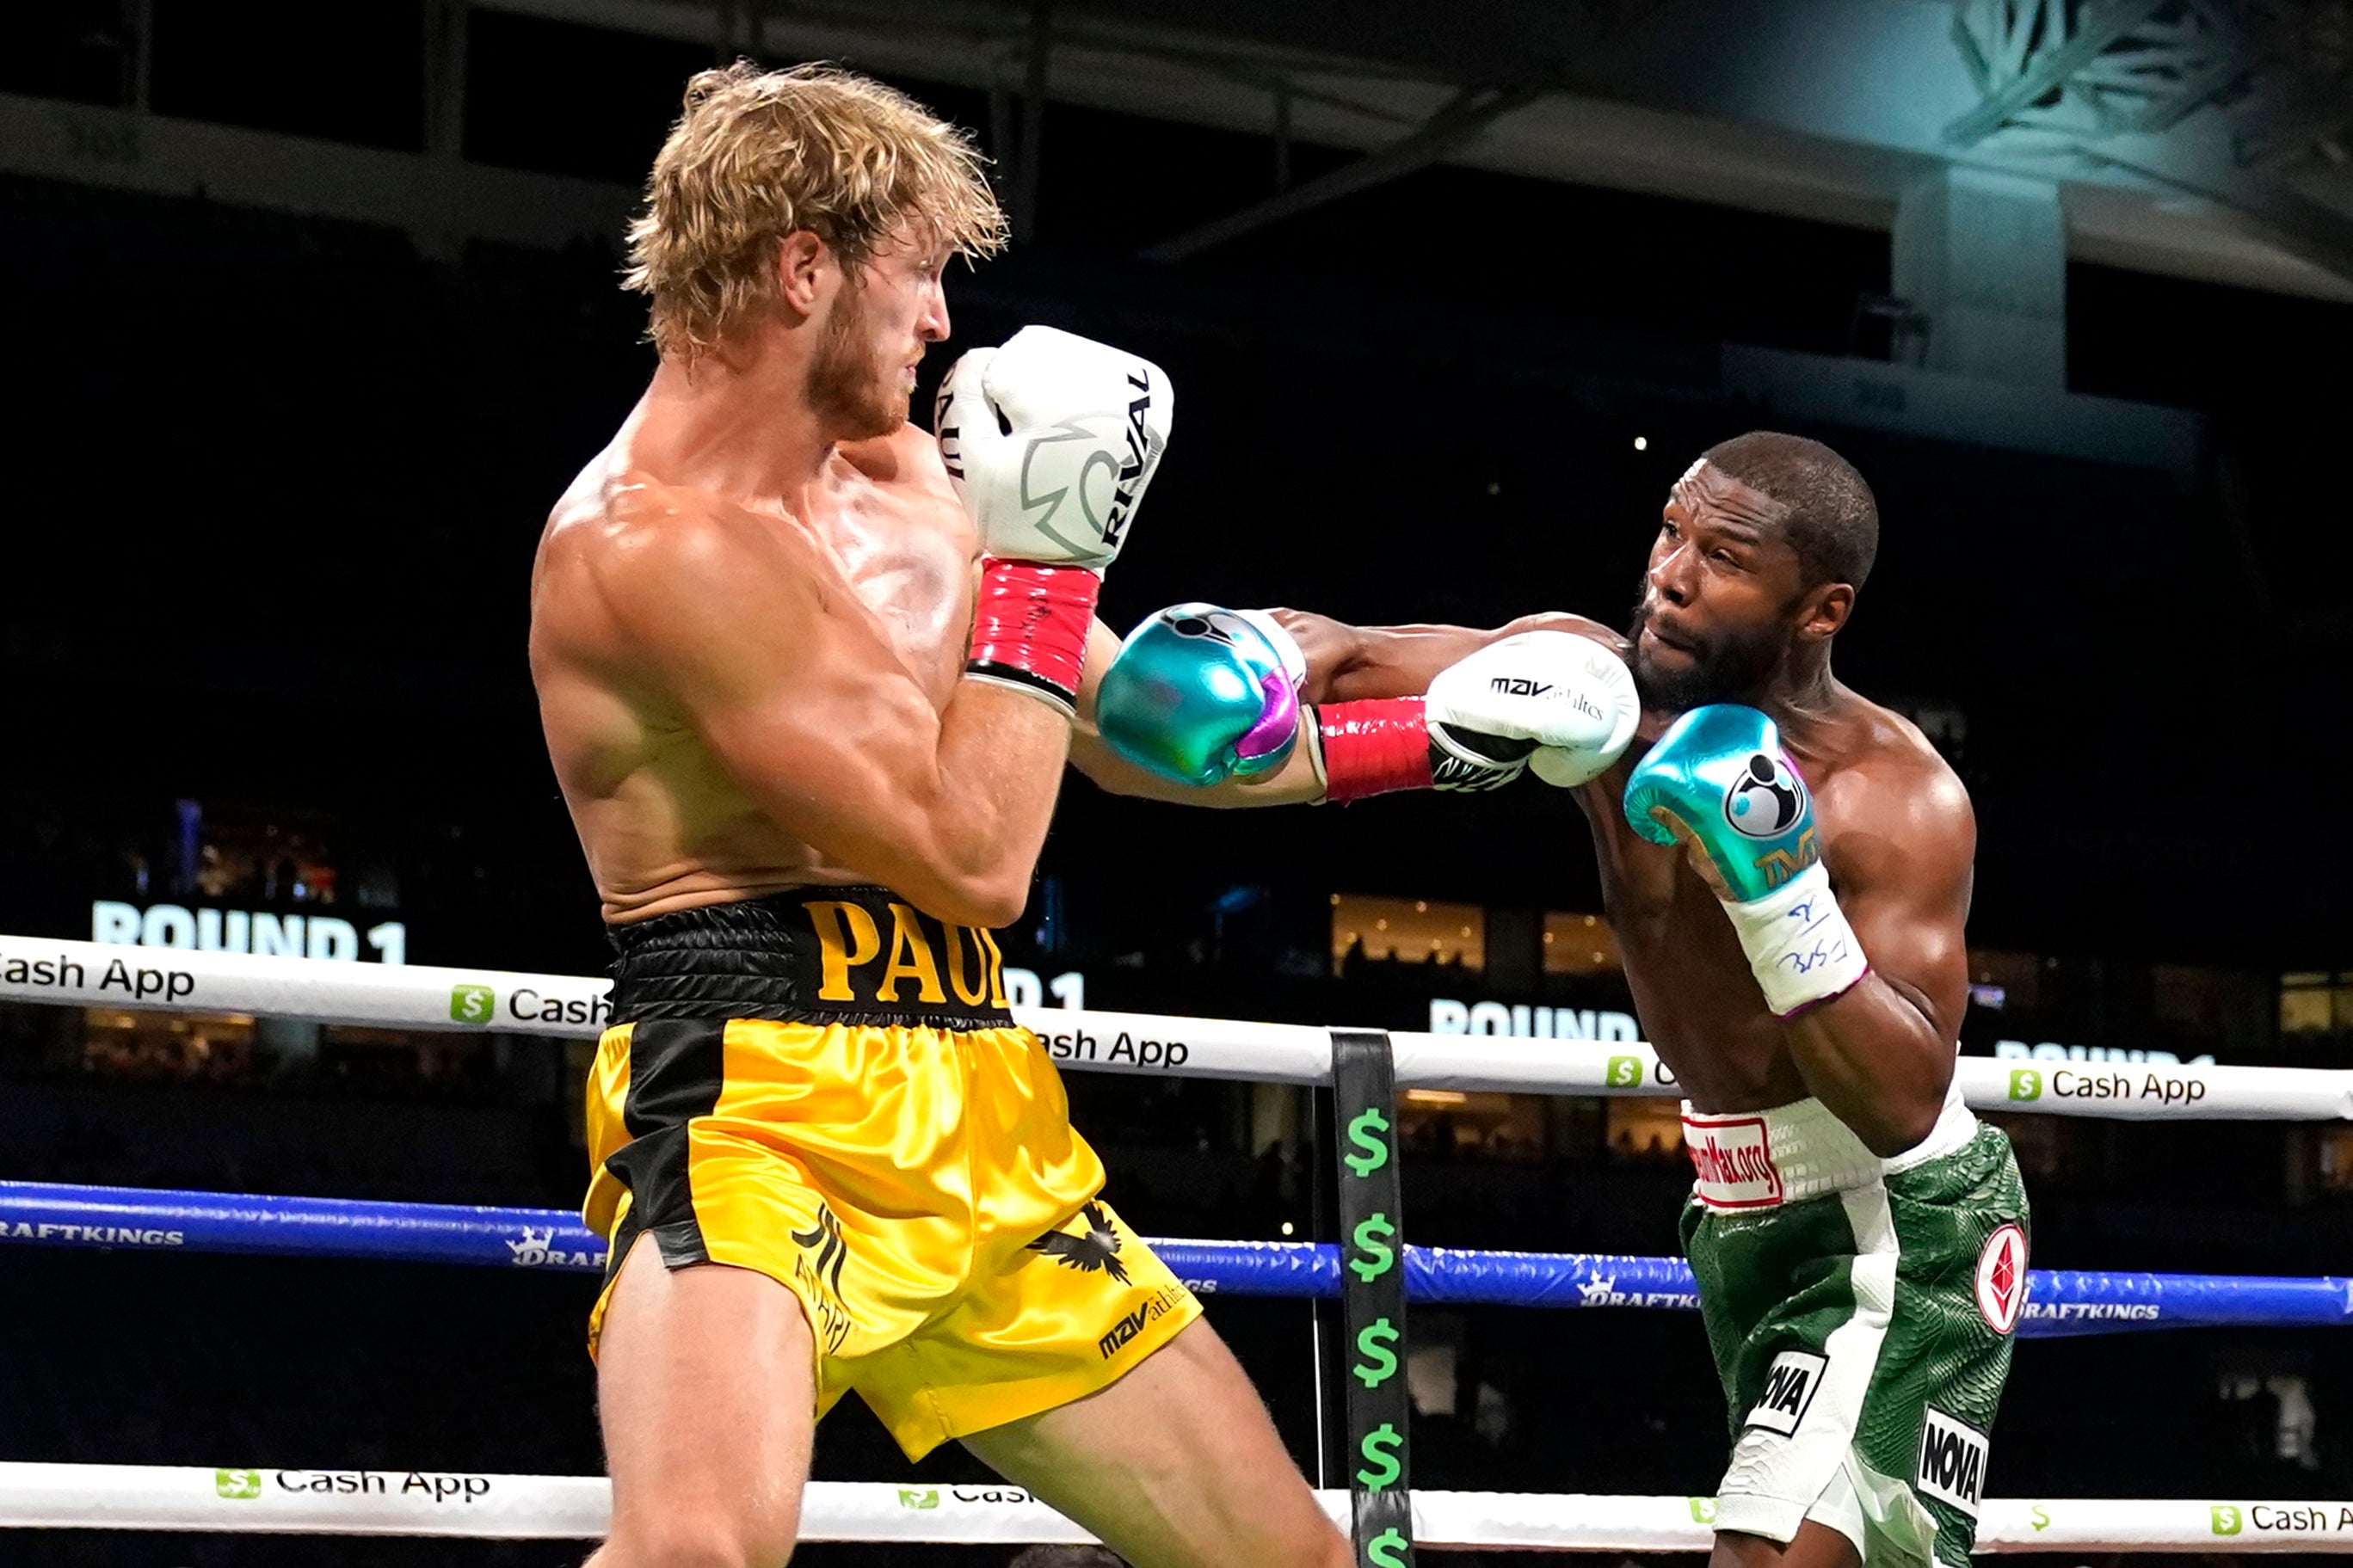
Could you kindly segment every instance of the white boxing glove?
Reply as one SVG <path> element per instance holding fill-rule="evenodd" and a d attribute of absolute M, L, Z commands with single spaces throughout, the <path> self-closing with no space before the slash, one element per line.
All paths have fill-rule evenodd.
<path fill-rule="evenodd" d="M 1314 755 L 1329 802 L 1345 803 L 1396 790 L 1480 791 L 1502 787 L 1534 764 L 1546 782 L 1572 786 L 1598 776 L 1620 756 L 1632 738 L 1641 710 L 1630 672 L 1611 649 L 1572 633 L 1543 630 L 1517 634 L 1480 649 L 1437 674 L 1424 697 L 1363 700 L 1316 707 Z"/>
<path fill-rule="evenodd" d="M 1546 783 L 1569 788 L 1600 775 L 1625 752 L 1639 721 L 1641 705 L 1629 668 L 1613 651 L 1589 638 L 1565 631 L 1535 630 L 1507 637 L 1467 656 L 1431 679 L 1425 710 L 1433 750 L 1447 755 L 1436 764 L 1436 788 L 1494 788 L 1530 766 Z"/>
<path fill-rule="evenodd" d="M 1050 327 L 1025 326 L 1000 348 L 970 350 L 959 359 L 939 390 L 934 426 L 945 468 L 978 531 L 984 553 L 998 559 L 1100 571 L 1114 558 L 1166 447 L 1173 411 L 1173 391 L 1164 371 L 1141 357 Z"/>

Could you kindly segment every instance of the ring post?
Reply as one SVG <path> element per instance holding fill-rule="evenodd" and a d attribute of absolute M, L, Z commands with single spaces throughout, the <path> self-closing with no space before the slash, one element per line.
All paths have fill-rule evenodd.
<path fill-rule="evenodd" d="M 1343 1288 L 1352 1531 L 1357 1568 L 1408 1568 L 1413 1562 L 1408 1435 L 1411 1410 L 1407 1379 L 1402 1373 L 1406 1328 L 1401 1190 L 1394 1123 L 1396 1098 L 1390 1044 L 1385 1033 L 1332 1030 L 1334 1051 L 1333 1099 L 1339 1163 L 1336 1183 L 1344 1268 Z"/>

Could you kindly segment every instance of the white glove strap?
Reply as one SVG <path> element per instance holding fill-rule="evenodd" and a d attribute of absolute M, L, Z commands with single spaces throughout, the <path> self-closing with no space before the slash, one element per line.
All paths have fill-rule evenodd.
<path fill-rule="evenodd" d="M 1825 868 L 1817 861 L 1778 889 L 1753 900 L 1725 904 L 1770 1011 L 1784 1021 L 1849 989 L 1869 972 L 1869 961 L 1835 898 Z"/>

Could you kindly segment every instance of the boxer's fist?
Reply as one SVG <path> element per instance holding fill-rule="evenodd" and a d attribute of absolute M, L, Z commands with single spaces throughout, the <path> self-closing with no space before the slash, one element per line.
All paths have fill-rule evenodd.
<path fill-rule="evenodd" d="M 1050 328 L 1029 325 L 998 348 L 970 350 L 958 360 L 941 387 L 934 409 L 934 427 L 944 466 L 977 530 L 983 552 L 999 559 L 1101 570 L 1114 558 L 1166 446 L 1174 403 L 1166 373 L 1143 358 Z"/>
<path fill-rule="evenodd" d="M 1640 717 L 1640 701 L 1628 667 L 1609 648 L 1573 633 L 1536 629 L 1502 639 L 1450 666 L 1431 680 L 1426 700 L 1434 787 L 1472 791 L 1497 787 L 1517 776 L 1535 755 L 1538 776 L 1563 788 L 1588 782 L 1613 764 L 1630 741 Z"/>
<path fill-rule="evenodd" d="M 1260 611 L 1231 611 L 1203 604 L 1185 604 L 1160 611 L 1133 630 L 1096 686 L 1096 725 L 1104 741 L 1119 755 L 1164 779 L 1204 788 L 1235 776 L 1250 777 L 1277 768 L 1293 750 L 1299 723 L 1298 687 L 1305 668 L 1296 645 L 1273 618 Z"/>
<path fill-rule="evenodd" d="M 1623 803 L 1626 818 L 1637 833 L 1662 845 L 1683 841 L 1703 876 L 1729 901 L 1745 904 L 1771 893 L 1820 858 L 1810 791 L 1779 744 L 1777 726 L 1765 713 L 1741 705 L 1715 704 L 1692 710 L 1675 721 L 1630 773 Z"/>

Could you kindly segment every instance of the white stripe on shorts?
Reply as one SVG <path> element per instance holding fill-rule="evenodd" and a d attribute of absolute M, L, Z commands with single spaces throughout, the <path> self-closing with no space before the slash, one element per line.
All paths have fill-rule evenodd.
<path fill-rule="evenodd" d="M 1852 1446 L 1892 1318 L 1900 1251 L 1885 1183 L 1873 1178 L 1839 1194 L 1858 1248 L 1851 1270 L 1854 1313 L 1829 1335 L 1821 1349 L 1826 1361 L 1816 1392 L 1794 1431 L 1785 1436 L 1753 1426 L 1740 1433 L 1719 1492 L 1715 1528 L 1749 1533 L 1787 1543 L 1807 1518 L 1816 1519 L 1844 1534 L 1863 1553 L 1866 1533 L 1876 1530 L 1901 1541 L 1933 1538 L 1934 1524 L 1900 1479 L 1883 1476 L 1862 1465 Z"/>

